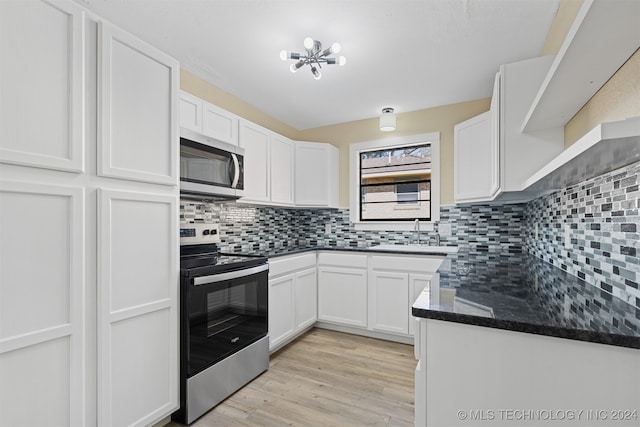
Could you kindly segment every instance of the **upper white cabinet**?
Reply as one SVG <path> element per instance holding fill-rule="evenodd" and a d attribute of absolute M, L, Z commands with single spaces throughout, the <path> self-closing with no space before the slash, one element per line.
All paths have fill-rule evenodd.
<path fill-rule="evenodd" d="M 276 134 L 271 133 L 269 145 L 270 153 L 271 200 L 271 201 L 279 204 L 292 205 L 294 202 L 294 189 L 295 185 L 294 176 L 294 144 L 291 140 Z"/>
<path fill-rule="evenodd" d="M 339 155 L 338 149 L 330 144 L 298 141 L 295 145 L 295 204 L 299 206 L 322 207 L 338 207 Z"/>
<path fill-rule="evenodd" d="M 239 201 L 252 203 L 293 206 L 294 201 L 294 183 L 293 179 L 294 163 L 294 145 L 292 141 L 267 129 L 249 121 L 241 119 L 239 129 L 239 146 L 245 149 L 244 167 L 245 171 L 245 196 Z"/>
<path fill-rule="evenodd" d="M 491 138 L 492 124 L 491 110 L 458 124 L 454 128 L 454 194 L 456 203 L 492 200 L 497 194 L 500 188 L 499 165 L 499 149 L 498 138 Z"/>
<path fill-rule="evenodd" d="M 180 126 L 197 132 L 220 141 L 236 145 L 238 145 L 238 116 L 215 105 L 201 99 L 181 90 L 179 104 L 179 116 Z"/>
<path fill-rule="evenodd" d="M 102 176 L 161 184 L 174 185 L 178 184 L 178 160 L 175 155 L 178 144 L 178 131 L 177 122 L 171 118 L 177 117 L 179 76 L 179 65 L 177 61 L 109 23 L 101 22 L 99 36 L 99 75 L 100 131 L 98 173 Z"/>
<path fill-rule="evenodd" d="M 521 125 L 521 129 L 525 132 L 564 126 L 628 59 L 640 47 L 640 2 L 632 0 L 585 0 L 565 39 L 547 73 L 542 84 L 537 89 L 537 93 Z"/>
<path fill-rule="evenodd" d="M 83 61 L 83 10 L 74 2 L 38 2 L 0 1 L 0 76 L 0 162 L 75 172 L 82 172 L 84 168 L 83 125 L 83 98 L 84 94 Z"/>
<path fill-rule="evenodd" d="M 522 133 L 521 128 L 525 116 L 554 58 L 553 56 L 546 56 L 500 66 L 500 77 L 499 86 L 500 98 L 499 109 L 500 113 L 499 122 L 500 165 L 501 175 L 501 192 L 518 192 L 522 190 L 526 180 L 543 166 L 564 150 L 564 132 L 562 127 L 526 133 Z"/>

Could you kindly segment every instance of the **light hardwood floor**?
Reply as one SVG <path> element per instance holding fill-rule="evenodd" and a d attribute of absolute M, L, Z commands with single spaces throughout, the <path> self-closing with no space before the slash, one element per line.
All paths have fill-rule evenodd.
<path fill-rule="evenodd" d="M 414 412 L 414 371 L 416 363 L 412 346 L 320 329 L 313 329 L 271 357 L 269 370 L 227 399 L 192 425 L 198 427 L 225 426 L 413 426 Z"/>

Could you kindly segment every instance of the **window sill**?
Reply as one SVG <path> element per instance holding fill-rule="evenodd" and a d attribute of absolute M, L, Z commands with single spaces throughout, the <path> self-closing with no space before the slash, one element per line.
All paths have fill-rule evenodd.
<path fill-rule="evenodd" d="M 353 222 L 354 230 L 373 231 L 415 231 L 415 225 L 414 221 L 385 221 L 387 222 L 381 221 L 380 222 L 374 221 L 364 221 L 360 222 Z M 420 221 L 420 231 L 425 232 L 434 231 L 434 223 L 431 221 Z"/>

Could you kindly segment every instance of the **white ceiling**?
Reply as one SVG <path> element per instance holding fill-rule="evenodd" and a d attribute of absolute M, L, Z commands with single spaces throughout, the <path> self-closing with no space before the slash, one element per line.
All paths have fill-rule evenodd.
<path fill-rule="evenodd" d="M 182 67 L 270 115 L 300 130 L 374 117 L 385 107 L 394 107 L 398 113 L 418 110 L 491 96 L 493 79 L 499 65 L 538 56 L 558 6 L 559 0 L 195 0 L 75 0 L 99 15 L 178 59 Z M 279 52 L 284 49 L 303 53 L 303 39 L 308 36 L 322 42 L 325 48 L 337 40 L 348 63 L 344 66 L 324 66 L 322 80 L 315 81 L 307 66 L 294 75 L 289 70 L 290 62 L 281 62 Z"/>

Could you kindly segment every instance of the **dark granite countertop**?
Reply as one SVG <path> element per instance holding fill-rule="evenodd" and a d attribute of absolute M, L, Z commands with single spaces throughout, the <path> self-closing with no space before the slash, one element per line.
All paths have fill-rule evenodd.
<path fill-rule="evenodd" d="M 490 274 L 446 275 L 441 276 L 438 301 L 435 292 L 424 292 L 413 305 L 412 314 L 416 317 L 448 321 L 599 343 L 640 349 L 640 310 L 559 268 L 532 256 L 527 256 L 524 263 L 517 265 L 494 265 Z"/>
<path fill-rule="evenodd" d="M 413 250 L 408 250 L 406 245 L 393 245 L 397 247 L 392 249 L 372 249 L 376 246 L 368 247 L 340 246 L 303 246 L 281 247 L 269 249 L 265 251 L 258 251 L 261 255 L 265 255 L 269 258 L 273 258 L 313 251 L 344 251 L 353 252 L 372 253 L 370 252 L 379 253 L 396 254 L 422 256 L 436 255 L 437 256 L 447 256 L 446 252 L 439 252 L 436 248 L 428 253 L 424 252 L 417 252 Z"/>

